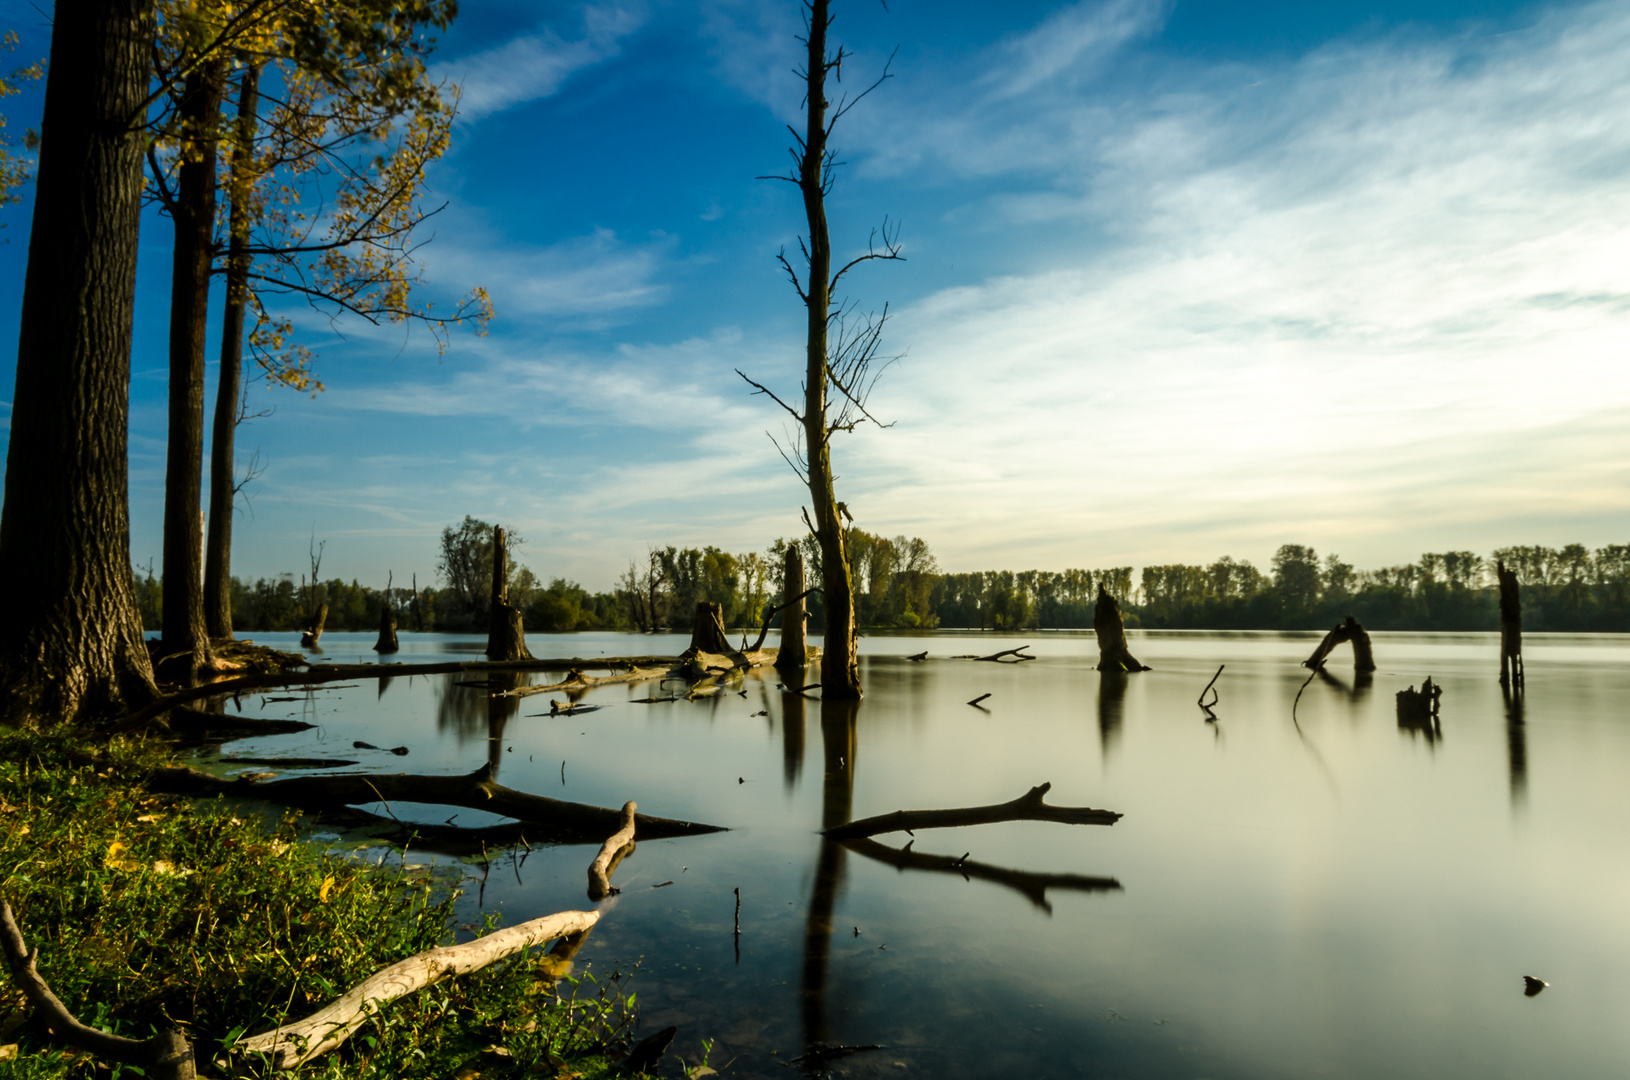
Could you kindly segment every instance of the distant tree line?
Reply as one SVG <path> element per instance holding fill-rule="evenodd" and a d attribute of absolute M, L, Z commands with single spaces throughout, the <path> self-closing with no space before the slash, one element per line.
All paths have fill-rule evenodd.
<path fill-rule="evenodd" d="M 1486 558 L 1471 552 L 1426 553 L 1414 564 L 1364 571 L 1303 545 L 1283 545 L 1265 574 L 1247 561 L 1225 557 L 1207 565 L 1177 564 L 1088 570 L 943 573 L 925 541 L 901 536 L 891 538 L 847 528 L 858 624 L 871 629 L 956 628 L 995 630 L 1090 628 L 1099 584 L 1122 602 L 1128 626 L 1182 629 L 1324 629 L 1351 613 L 1372 630 L 1497 630 L 1496 560 L 1515 570 L 1523 586 L 1524 625 L 1529 630 L 1630 632 L 1630 545 L 1500 548 Z M 510 573 L 511 596 L 530 632 L 690 630 L 698 602 L 721 604 L 728 627 L 756 627 L 766 607 L 781 601 L 781 569 L 789 544 L 799 545 L 810 580 L 819 580 L 820 547 L 810 537 L 776 540 L 763 552 L 735 554 L 716 548 L 653 547 L 642 564 L 631 564 L 609 592 L 592 592 L 562 577 L 545 582 L 517 560 Z M 487 624 L 492 562 L 492 524 L 469 517 L 443 531 L 438 585 L 380 588 L 335 578 L 315 584 L 291 574 L 249 582 L 232 578 L 234 620 L 246 631 L 291 631 L 302 627 L 316 603 L 326 603 L 332 630 L 374 630 L 384 604 L 394 606 L 403 631 L 485 631 Z M 136 572 L 136 589 L 145 627 L 160 626 L 162 590 L 150 567 Z M 808 599 L 811 627 L 823 625 L 824 612 L 818 592 Z"/>

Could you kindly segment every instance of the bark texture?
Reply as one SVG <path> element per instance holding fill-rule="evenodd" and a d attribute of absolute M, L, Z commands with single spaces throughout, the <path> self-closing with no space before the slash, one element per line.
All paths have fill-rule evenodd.
<path fill-rule="evenodd" d="M 702 653 L 722 654 L 734 652 L 723 624 L 723 609 L 721 604 L 697 602 L 692 635 L 687 654 Z"/>
<path fill-rule="evenodd" d="M 233 638 L 230 586 L 232 522 L 236 488 L 234 443 L 242 385 L 242 355 L 250 257 L 244 250 L 248 242 L 250 185 L 246 161 L 255 134 L 260 66 L 246 66 L 239 81 L 233 167 L 229 184 L 228 247 L 219 376 L 212 426 L 208 529 L 204 559 L 203 603 L 207 634 L 213 641 Z"/>
<path fill-rule="evenodd" d="M 621 860 L 633 852 L 635 831 L 637 803 L 629 801 L 622 808 L 622 826 L 606 840 L 588 870 L 588 897 L 593 901 L 599 901 L 619 892 L 610 884 L 610 877 Z"/>
<path fill-rule="evenodd" d="M 62 9 L 53 30 L 32 229 L 23 295 L 0 537 L 0 563 L 15 570 L 0 628 L 0 681 L 6 688 L 5 712 L 53 720 L 107 715 L 149 700 L 156 692 L 135 604 L 129 548 L 127 448 L 131 335 L 144 145 L 140 105 L 146 91 L 154 29 L 152 0 L 103 0 Z"/>
<path fill-rule="evenodd" d="M 1130 654 L 1126 638 L 1121 611 L 1115 598 L 1100 583 L 1094 614 L 1094 629 L 1100 652 L 1100 660 L 1097 666 L 1098 671 L 1135 672 L 1150 670 Z"/>
<path fill-rule="evenodd" d="M 1526 687 L 1522 656 L 1522 630 L 1520 588 L 1516 574 L 1505 567 L 1502 560 L 1496 567 L 1500 593 L 1501 665 L 1500 684 L 1509 689 L 1520 690 Z"/>
<path fill-rule="evenodd" d="M 490 661 L 509 661 L 530 659 L 531 655 L 526 646 L 521 612 L 509 603 L 507 540 L 502 526 L 493 529 L 493 575 L 490 608 L 489 639 L 485 653 Z"/>
<path fill-rule="evenodd" d="M 221 61 L 200 64 L 186 79 L 178 108 L 182 127 L 182 161 L 171 211 L 174 227 L 169 342 L 169 416 L 165 487 L 163 555 L 163 666 L 187 683 L 212 660 L 203 608 L 202 555 L 195 533 L 201 508 L 207 316 L 216 204 L 216 157 L 224 78 Z"/>
<path fill-rule="evenodd" d="M 780 645 L 776 667 L 784 673 L 793 672 L 801 673 L 806 665 L 807 625 L 805 572 L 802 555 L 796 544 L 788 544 L 784 560 L 782 596 L 792 602 L 781 612 L 782 622 Z"/>

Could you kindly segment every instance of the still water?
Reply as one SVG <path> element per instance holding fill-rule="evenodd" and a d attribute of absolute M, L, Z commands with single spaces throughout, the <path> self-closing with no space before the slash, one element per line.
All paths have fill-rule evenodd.
<path fill-rule="evenodd" d="M 1151 672 L 1099 675 L 1091 633 L 1017 637 L 946 633 L 862 638 L 863 703 L 849 708 L 779 692 L 773 670 L 748 673 L 744 696 L 638 705 L 652 685 L 599 687 L 584 699 L 603 710 L 551 719 L 545 694 L 493 709 L 484 692 L 442 675 L 316 691 L 286 702 L 245 701 L 245 713 L 315 719 L 314 732 L 230 744 L 228 753 L 348 757 L 383 771 L 460 772 L 496 760 L 501 783 L 529 792 L 728 826 L 725 834 L 643 843 L 620 867 L 600 925 L 579 957 L 600 974 L 644 958 L 635 979 L 645 1031 L 678 1024 L 677 1051 L 694 1063 L 706 1038 L 726 1076 L 794 1076 L 780 1065 L 818 1045 L 883 1045 L 827 1064 L 834 1076 L 1246 1078 L 1309 1077 L 1604 1077 L 1630 1074 L 1630 637 L 1528 635 L 1526 694 L 1516 711 L 1501 696 L 1496 635 L 1376 634 L 1374 682 L 1356 686 L 1344 646 L 1291 712 L 1317 634 L 1132 632 L 1131 648 Z M 1047 780 L 1050 802 L 1122 811 L 1114 827 L 1021 822 L 917 832 L 913 849 L 999 869 L 984 876 L 904 869 L 820 840 L 821 825 L 890 811 L 1002 803 Z M 467 896 L 515 922 L 564 908 L 587 908 L 585 870 L 596 849 L 578 844 L 499 858 Z M 527 639 L 539 657 L 679 652 L 685 638 L 583 633 Z M 1393 694 L 1429 675 L 1443 687 L 1441 734 L 1399 729 Z M 403 634 L 402 662 L 478 654 L 480 638 Z M 328 660 L 373 660 L 370 633 L 325 635 Z M 950 658 L 1028 644 L 1039 660 L 1014 666 Z M 1195 698 L 1220 663 L 1218 722 L 1207 724 Z M 406 758 L 351 749 L 356 740 L 411 749 Z M 1088 879 L 1048 886 L 1001 869 Z M 1524 974 L 1553 984 L 1525 998 Z M 739 953 L 732 915 L 741 888 Z M 898 849 L 909 836 L 875 838 Z"/>

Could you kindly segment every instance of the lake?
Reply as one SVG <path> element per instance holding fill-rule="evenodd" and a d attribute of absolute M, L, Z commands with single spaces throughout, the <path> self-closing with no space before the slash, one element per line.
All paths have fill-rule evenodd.
<path fill-rule="evenodd" d="M 1291 711 L 1319 634 L 1130 632 L 1131 649 L 1151 672 L 1100 675 L 1092 633 L 1006 635 L 942 632 L 861 639 L 862 703 L 851 707 L 785 694 L 769 668 L 747 674 L 744 696 L 636 705 L 653 684 L 592 689 L 593 713 L 550 718 L 546 694 L 500 710 L 453 674 L 245 697 L 246 714 L 315 719 L 314 732 L 230 743 L 227 753 L 348 757 L 378 771 L 467 772 L 493 757 L 502 783 L 528 792 L 728 826 L 723 834 L 641 843 L 615 874 L 620 888 L 578 959 L 599 974 L 635 965 L 643 1032 L 678 1024 L 675 1050 L 694 1063 L 706 1037 L 725 1076 L 792 1076 L 783 1064 L 819 1045 L 882 1045 L 820 1066 L 847 1076 L 1248 1078 L 1303 1077 L 1600 1077 L 1625 1073 L 1630 1035 L 1630 636 L 1526 636 L 1527 692 L 1513 710 L 1498 687 L 1498 635 L 1374 634 L 1377 670 L 1369 686 L 1356 682 L 1343 646 Z M 878 844 L 967 860 L 979 873 L 903 868 L 820 839 L 821 825 L 892 811 L 1002 803 L 1045 781 L 1051 803 L 1123 812 L 1114 827 L 1018 822 L 877 836 Z M 495 857 L 484 884 L 467 882 L 468 917 L 479 903 L 512 923 L 588 902 L 585 873 L 596 847 L 576 844 Z M 685 637 L 586 633 L 527 637 L 539 657 L 679 653 Z M 1441 732 L 1400 729 L 1393 694 L 1429 675 L 1443 687 Z M 399 661 L 478 657 L 483 638 L 403 634 Z M 373 661 L 371 633 L 324 635 L 326 659 Z M 1024 645 L 1040 659 L 1013 666 L 951 658 Z M 1218 723 L 1208 723 L 1195 700 L 1220 663 Z M 410 748 L 407 757 L 351 749 L 356 740 Z M 259 634 L 258 642 L 291 648 L 295 635 Z M 1524 974 L 1553 984 L 1525 997 Z M 737 887 L 741 893 L 740 943 L 732 931 Z M 419 808 L 421 820 L 445 820 L 449 811 Z M 463 810 L 457 824 L 488 823 Z"/>

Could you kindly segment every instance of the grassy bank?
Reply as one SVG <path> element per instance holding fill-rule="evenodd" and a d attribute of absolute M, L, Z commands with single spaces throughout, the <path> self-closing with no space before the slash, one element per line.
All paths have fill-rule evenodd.
<path fill-rule="evenodd" d="M 0 896 L 9 901 L 46 981 L 82 1022 L 136 1039 L 175 1025 L 195 1043 L 201 1074 L 226 1075 L 210 1062 L 241 1033 L 255 1033 L 314 1010 L 385 965 L 451 939 L 456 885 L 421 872 L 374 868 L 300 840 L 295 816 L 264 818 L 239 806 L 146 794 L 139 779 L 166 756 L 159 746 L 119 740 L 96 748 L 95 757 L 69 737 L 0 730 Z M 552 961 L 535 954 L 512 957 L 468 978 L 449 981 L 395 1003 L 343 1047 L 301 1070 L 301 1076 L 466 1078 L 604 1074 L 631 1017 L 632 998 L 589 978 L 557 980 Z M 62 1049 L 29 1024 L 8 973 L 0 987 L 0 1078 L 121 1076 L 120 1067 Z"/>

